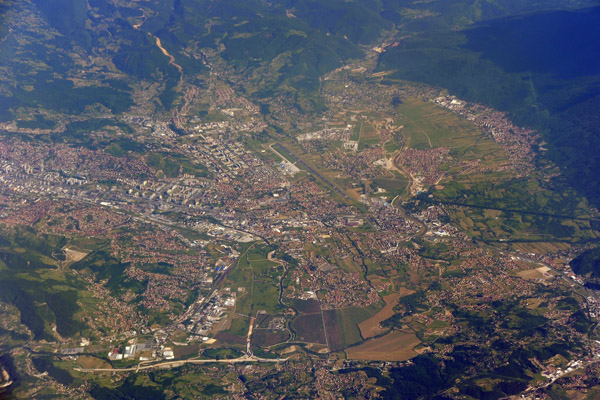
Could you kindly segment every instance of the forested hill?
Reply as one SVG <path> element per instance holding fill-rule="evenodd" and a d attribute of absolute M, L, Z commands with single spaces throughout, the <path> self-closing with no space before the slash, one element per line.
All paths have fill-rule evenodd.
<path fill-rule="evenodd" d="M 65 54 L 75 50 L 83 57 L 101 53 L 111 58 L 117 68 L 137 79 L 160 81 L 164 86 L 160 101 L 165 108 L 171 108 L 179 73 L 155 45 L 152 35 L 160 38 L 165 48 L 173 55 L 185 74 L 193 76 L 205 70 L 202 60 L 190 53 L 190 49 L 214 49 L 244 80 L 243 87 L 256 98 L 273 96 L 282 93 L 313 109 L 319 109 L 317 97 L 320 76 L 340 66 L 350 59 L 363 57 L 361 46 L 374 44 L 384 32 L 396 27 L 406 34 L 452 29 L 477 21 L 556 7 L 579 5 L 582 1 L 566 0 L 537 1 L 517 0 L 441 0 L 426 2 L 402 0 L 292 0 L 267 2 L 255 0 L 150 0 L 143 3 L 125 0 L 31 0 L 49 25 L 61 35 L 46 42 L 49 46 L 28 46 L 21 59 L 0 60 L 0 64 L 24 73 L 18 80 L 29 81 L 42 89 L 49 85 L 53 92 L 61 91 L 67 100 L 66 111 L 78 113 L 77 103 L 85 106 L 88 93 L 78 94 L 72 88 L 59 84 L 61 80 L 73 78 L 74 64 Z M 49 102 L 27 93 L 16 90 L 14 97 L 3 102 L 0 113 L 4 120 L 10 119 L 10 107 L 50 107 Z M 92 91 L 94 96 L 105 98 L 102 104 L 118 114 L 129 107 L 128 92 L 103 89 L 104 93 Z M 3 54 L 22 53 L 19 44 L 2 42 Z M 47 64 L 37 73 L 24 65 L 36 58 Z M 52 77 L 44 72 L 52 72 Z"/>
<path fill-rule="evenodd" d="M 394 70 L 393 78 L 417 81 L 448 89 L 450 93 L 466 100 L 482 103 L 509 113 L 516 123 L 533 127 L 542 132 L 549 157 L 560 166 L 568 181 L 596 205 L 600 207 L 600 185 L 596 174 L 600 167 L 600 139 L 598 106 L 600 102 L 600 41 L 590 39 L 600 37 L 600 7 L 555 11 L 495 20 L 457 31 L 432 31 L 411 37 L 380 57 L 379 70 Z"/>

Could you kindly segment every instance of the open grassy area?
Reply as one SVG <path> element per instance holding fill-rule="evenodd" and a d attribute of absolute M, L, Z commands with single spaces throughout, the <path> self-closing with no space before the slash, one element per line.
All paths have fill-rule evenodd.
<path fill-rule="evenodd" d="M 236 310 L 237 314 L 252 315 L 260 310 L 264 310 L 270 313 L 276 313 L 282 309 L 278 302 L 279 294 L 279 277 L 283 272 L 283 267 L 275 262 L 268 260 L 267 255 L 270 249 L 260 245 L 253 245 L 247 249 L 247 251 L 241 255 L 238 264 L 227 278 L 227 285 L 237 291 Z"/>
<path fill-rule="evenodd" d="M 354 262 L 351 257 L 345 257 L 347 258 L 338 259 L 340 258 L 335 258 L 331 260 L 333 263 L 337 265 L 344 270 L 351 273 L 362 273 L 363 271 L 363 267 Z"/>
<path fill-rule="evenodd" d="M 234 318 L 232 319 L 230 328 L 228 329 L 228 333 L 241 336 L 246 336 L 248 331 L 250 318 L 246 317 L 240 317 L 238 318 Z"/>
<path fill-rule="evenodd" d="M 368 122 L 363 122 L 360 136 L 359 147 L 359 151 L 362 151 L 363 149 L 377 145 L 381 139 L 376 128 Z"/>
<path fill-rule="evenodd" d="M 336 310 L 337 323 L 343 348 L 362 341 L 361 333 L 358 327 L 359 323 L 372 315 L 371 310 L 354 307 L 342 309 Z"/>
<path fill-rule="evenodd" d="M 386 178 L 377 178 L 372 181 L 376 186 L 385 190 L 390 197 L 403 196 L 407 194 L 407 186 L 408 182 L 407 178 L 400 174 L 394 171 L 394 179 Z"/>
<path fill-rule="evenodd" d="M 90 356 L 79 356 L 77 359 L 77 363 L 80 367 L 85 368 L 111 368 L 111 365 L 106 361 L 102 359 L 96 357 Z"/>
<path fill-rule="evenodd" d="M 449 147 L 451 156 L 460 157 L 460 161 L 481 160 L 483 165 L 499 167 L 508 163 L 507 154 L 504 149 L 473 124 L 469 121 L 452 112 L 432 103 L 413 98 L 403 100 L 402 104 L 398 105 L 397 110 L 401 114 L 399 118 L 404 127 L 401 132 L 405 139 L 405 143 L 409 147 L 422 150 L 440 147 Z"/>
<path fill-rule="evenodd" d="M 439 186 L 430 188 L 436 200 L 448 206 L 452 218 L 471 236 L 489 243 L 540 243 L 550 251 L 576 243 L 582 243 L 599 238 L 600 234 L 594 230 L 590 221 L 586 219 L 589 215 L 589 204 L 562 181 L 547 179 L 541 171 L 535 170 L 524 176 L 514 168 L 507 152 L 490 137 L 465 119 L 434 104 L 416 99 L 407 99 L 396 107 L 401 116 L 400 121 L 405 125 L 402 130 L 407 146 L 424 150 L 443 146 L 449 148 L 449 159 L 438 167 L 443 176 Z M 478 166 L 465 172 L 466 164 Z M 380 180 L 375 183 L 386 183 Z"/>

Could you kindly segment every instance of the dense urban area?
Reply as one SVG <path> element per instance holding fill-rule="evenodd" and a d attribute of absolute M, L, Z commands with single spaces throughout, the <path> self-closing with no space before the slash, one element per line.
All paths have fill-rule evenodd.
<path fill-rule="evenodd" d="M 275 64 L 293 63 L 286 52 L 251 70 L 232 65 L 229 42 L 210 47 L 192 41 L 175 52 L 174 41 L 141 29 L 161 11 L 134 1 L 88 1 L 87 13 L 105 48 L 87 51 L 84 44 L 50 47 L 49 57 L 36 61 L 32 43 L 50 43 L 67 34 L 46 21 L 44 2 L 26 0 L 5 6 L 0 52 L 14 51 L 9 60 L 1 59 L 0 96 L 5 99 L 41 90 L 16 70 L 46 73 L 54 58 L 71 60 L 63 74 L 75 89 L 124 87 L 131 104 L 120 112 L 102 99 L 80 106 L 49 107 L 42 100 L 11 106 L 12 117 L 0 121 L 0 395 L 28 398 L 70 397 L 75 398 L 466 398 L 573 398 L 575 393 L 599 394 L 600 340 L 595 330 L 600 313 L 596 276 L 580 269 L 580 254 L 592 251 L 600 235 L 599 211 L 566 183 L 560 168 L 546 157 L 546 144 L 537 130 L 513 123 L 508 113 L 457 97 L 443 88 L 398 79 L 377 60 L 406 39 L 396 26 L 385 30 L 377 41 L 357 46 L 361 53 L 318 75 L 315 100 L 277 88 L 258 98 L 259 86 L 284 79 Z M 106 57 L 126 45 L 117 40 L 119 28 L 143 38 L 149 54 L 162 60 L 162 81 L 146 77 L 130 79 L 118 56 Z M 302 9 L 298 4 L 280 16 L 295 27 Z M 102 10 L 114 2 L 121 16 L 118 24 Z M 411 20 L 430 17 L 429 11 L 408 10 Z M 225 23 L 217 18 L 206 23 L 210 32 Z M 170 108 L 162 96 L 170 90 L 175 94 Z M 306 36 L 305 32 L 290 30 L 287 35 Z"/>

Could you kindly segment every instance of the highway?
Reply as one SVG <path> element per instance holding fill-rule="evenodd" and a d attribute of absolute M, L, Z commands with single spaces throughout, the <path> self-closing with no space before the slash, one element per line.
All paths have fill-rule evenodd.
<path fill-rule="evenodd" d="M 179 360 L 161 362 L 153 364 L 143 365 L 144 361 L 134 367 L 122 368 L 74 368 L 75 371 L 82 372 L 138 372 L 142 370 L 157 368 L 173 368 L 182 366 L 186 364 L 197 364 L 220 363 L 230 364 L 254 362 L 275 363 L 284 362 L 288 360 L 288 358 L 282 359 L 267 359 L 254 356 L 243 355 L 243 356 L 233 359 L 201 359 Z"/>

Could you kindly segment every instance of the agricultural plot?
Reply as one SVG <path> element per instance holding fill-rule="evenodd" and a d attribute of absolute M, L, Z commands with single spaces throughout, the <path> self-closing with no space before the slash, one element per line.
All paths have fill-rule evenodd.
<path fill-rule="evenodd" d="M 343 308 L 345 309 L 327 310 L 323 310 L 323 319 L 330 351 L 338 351 L 360 342 L 363 340 L 359 327 L 360 322 L 370 318 L 374 314 L 370 307 L 365 309 L 355 307 Z"/>
<path fill-rule="evenodd" d="M 372 339 L 364 343 L 346 350 L 346 353 L 349 359 L 364 360 L 393 361 L 404 361 L 413 358 L 419 354 L 413 348 L 421 343 L 414 333 L 406 333 L 398 331 L 394 331 L 382 337 Z"/>
<path fill-rule="evenodd" d="M 517 273 L 521 278 L 529 280 L 541 281 L 545 281 L 548 279 L 553 278 L 556 274 L 550 268 L 543 266 L 535 268 L 521 271 Z"/>
<path fill-rule="evenodd" d="M 309 299 L 307 300 L 297 299 L 293 299 L 292 304 L 295 309 L 299 312 L 303 314 L 312 314 L 321 312 L 320 304 L 318 300 Z"/>
<path fill-rule="evenodd" d="M 336 320 L 339 330 L 342 347 L 345 348 L 351 345 L 361 342 L 363 340 L 358 326 L 360 322 L 372 316 L 373 306 L 364 309 L 362 308 L 353 307 L 336 310 Z"/>
<path fill-rule="evenodd" d="M 389 318 L 395 314 L 393 309 L 396 305 L 399 298 L 414 293 L 414 291 L 405 288 L 401 288 L 400 292 L 390 294 L 384 297 L 385 305 L 379 312 L 370 318 L 363 321 L 358 325 L 363 338 L 366 339 L 378 336 L 388 331 L 388 329 L 380 326 L 381 322 Z"/>
<path fill-rule="evenodd" d="M 296 333 L 297 339 L 302 342 L 322 344 L 323 345 L 327 345 L 327 341 L 322 318 L 321 313 L 316 314 L 300 315 L 292 321 L 292 328 Z"/>
<path fill-rule="evenodd" d="M 301 314 L 291 322 L 291 328 L 296 334 L 297 339 L 304 342 L 327 345 L 327 339 L 320 304 L 318 300 L 312 299 L 305 300 L 299 299 L 293 299 L 292 302 L 293 307 Z"/>
<path fill-rule="evenodd" d="M 337 319 L 336 310 L 323 310 L 323 320 L 326 331 L 327 341 L 330 351 L 337 351 L 343 348 L 340 329 L 338 325 Z"/>
<path fill-rule="evenodd" d="M 284 342 L 290 338 L 289 332 L 280 330 L 266 329 L 255 329 L 252 335 L 252 345 L 260 347 L 268 347 Z"/>

